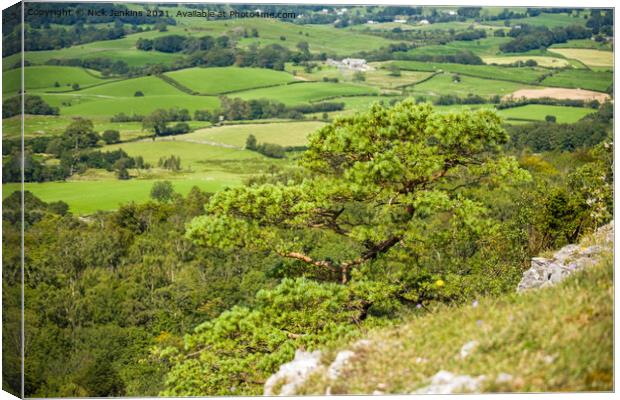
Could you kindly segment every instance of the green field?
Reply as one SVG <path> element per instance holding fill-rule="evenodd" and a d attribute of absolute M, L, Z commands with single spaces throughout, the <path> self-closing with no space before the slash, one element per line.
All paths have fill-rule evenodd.
<path fill-rule="evenodd" d="M 308 42 L 310 51 L 315 53 L 324 52 L 344 56 L 351 55 L 357 52 L 376 49 L 396 42 L 377 36 L 364 34 L 344 29 L 337 29 L 330 25 L 320 25 L 316 24 L 299 25 L 271 18 L 238 18 L 229 20 L 217 20 L 205 22 L 204 20 L 190 21 L 192 19 L 184 19 L 185 23 L 200 24 L 201 33 L 216 36 L 223 34 L 238 36 L 235 32 L 246 30 L 257 29 L 259 34 L 259 38 L 247 37 L 249 38 L 239 37 L 239 46 L 247 48 L 253 44 L 264 46 L 272 44 L 277 44 L 293 50 L 300 41 Z"/>
<path fill-rule="evenodd" d="M 568 42 L 554 44 L 550 46 L 550 50 L 558 48 L 570 48 L 593 49 L 612 51 L 613 50 L 610 42 L 598 42 L 593 40 L 587 39 L 575 39 L 571 40 L 566 41 Z"/>
<path fill-rule="evenodd" d="M 529 60 L 535 61 L 538 65 L 543 67 L 558 68 L 562 68 L 570 65 L 569 61 L 565 59 L 555 57 L 537 56 L 502 56 L 500 57 L 484 57 L 483 60 L 486 64 L 497 64 L 501 65 L 506 64 L 511 64 L 519 62 L 523 63 Z"/>
<path fill-rule="evenodd" d="M 176 155 L 181 157 L 183 170 L 188 169 L 194 171 L 206 171 L 214 169 L 209 163 L 225 161 L 235 161 L 251 159 L 265 159 L 262 155 L 249 151 L 226 148 L 207 144 L 184 141 L 184 135 L 179 135 L 177 140 L 176 136 L 160 138 L 155 141 L 148 139 L 140 141 L 106 146 L 102 150 L 109 151 L 121 148 L 131 156 L 143 156 L 145 161 L 155 166 L 161 157 L 167 157 L 171 155 Z"/>
<path fill-rule="evenodd" d="M 258 124 L 230 125 L 203 129 L 184 135 L 178 137 L 177 140 L 190 141 L 196 142 L 207 141 L 225 144 L 241 148 L 245 146 L 246 139 L 250 134 L 254 135 L 259 143 L 273 143 L 285 146 L 302 146 L 307 144 L 307 136 L 325 125 L 323 122 L 310 121 L 308 122 L 297 122 Z"/>
<path fill-rule="evenodd" d="M 59 135 L 63 133 L 65 129 L 72 121 L 74 117 L 68 116 L 54 116 L 32 115 L 26 115 L 25 119 L 24 132 L 25 137 L 47 136 Z M 120 136 L 123 141 L 134 139 L 141 136 L 148 136 L 152 134 L 143 130 L 141 122 L 110 122 L 109 118 L 104 116 L 99 117 L 91 118 L 96 132 L 101 133 L 107 130 L 116 130 L 120 132 Z M 3 119 L 3 138 L 20 138 L 21 123 L 18 115 L 7 119 Z M 200 121 L 187 121 L 191 129 L 197 129 L 209 126 L 210 122 Z"/>
<path fill-rule="evenodd" d="M 492 56 L 496 55 L 500 52 L 499 47 L 502 44 L 510 41 L 510 38 L 504 37 L 487 37 L 482 39 L 470 41 L 453 41 L 443 45 L 432 45 L 419 47 L 402 54 L 411 56 L 422 55 L 453 55 L 465 51 L 469 51 L 481 57 L 486 56 Z"/>
<path fill-rule="evenodd" d="M 483 78 L 520 82 L 528 84 L 532 84 L 536 82 L 538 78 L 549 71 L 545 69 L 536 67 L 523 67 L 515 68 L 487 65 L 469 65 L 446 63 L 430 63 L 414 61 L 396 61 L 391 62 L 404 70 L 431 71 L 445 71 Z"/>
<path fill-rule="evenodd" d="M 368 71 L 364 73 L 366 78 L 364 82 L 365 84 L 384 89 L 394 89 L 414 84 L 430 77 L 433 73 L 418 71 L 401 71 L 399 76 L 391 76 L 389 70 L 379 69 L 381 70 Z"/>
<path fill-rule="evenodd" d="M 292 85 L 280 86 L 245 91 L 237 93 L 232 97 L 238 97 L 245 100 L 254 99 L 272 99 L 283 103 L 287 105 L 294 105 L 317 101 L 325 99 L 346 96 L 352 96 L 378 93 L 376 89 L 365 86 L 342 83 L 307 82 Z"/>
<path fill-rule="evenodd" d="M 174 95 L 186 95 L 183 92 L 159 78 L 154 76 L 144 76 L 146 77 L 133 78 L 97 86 L 76 92 L 76 94 L 95 95 L 113 97 L 133 97 L 137 91 L 141 91 L 145 97 L 143 98 L 136 98 L 136 101 L 140 101 L 151 96 Z"/>
<path fill-rule="evenodd" d="M 64 201 L 69 205 L 71 212 L 78 214 L 90 214 L 100 210 L 105 211 L 117 209 L 121 205 L 132 202 L 143 203 L 149 200 L 151 187 L 158 179 L 135 179 L 123 181 L 112 178 L 107 180 L 89 180 L 60 182 L 26 183 L 26 190 L 30 191 L 36 196 L 47 202 Z M 229 186 L 242 184 L 239 175 L 221 172 L 200 177 L 184 177 L 177 179 L 165 178 L 171 181 L 176 192 L 186 195 L 192 187 L 196 186 L 205 191 L 214 192 Z M 3 198 L 20 189 L 20 184 L 16 183 L 3 184 Z"/>
<path fill-rule="evenodd" d="M 362 84 L 373 86 L 382 89 L 394 89 L 421 81 L 429 77 L 433 73 L 422 71 L 400 71 L 400 76 L 391 76 L 389 71 L 382 67 L 382 63 L 371 63 L 375 68 L 372 70 L 364 71 L 365 80 Z M 336 78 L 341 82 L 353 82 L 355 71 L 347 69 L 341 69 L 324 63 L 310 72 L 305 72 L 303 66 L 295 66 L 290 63 L 286 64 L 286 70 L 304 79 L 312 81 L 321 81 L 325 78 Z"/>
<path fill-rule="evenodd" d="M 596 110 L 587 108 L 575 107 L 570 107 L 547 105 L 536 105 L 532 104 L 519 107 L 509 108 L 498 111 L 499 115 L 508 120 L 540 121 L 544 121 L 547 115 L 551 115 L 556 117 L 557 123 L 573 123 L 579 120 L 589 114 L 596 112 Z"/>
<path fill-rule="evenodd" d="M 541 13 L 540 15 L 533 17 L 520 18 L 511 20 L 511 26 L 526 24 L 536 26 L 545 26 L 551 29 L 557 27 L 563 27 L 571 25 L 581 25 L 585 27 L 586 19 L 564 13 Z M 503 20 L 499 20 L 497 21 L 486 21 L 486 23 L 490 25 L 501 26 L 505 25 Z M 525 11 L 522 8 L 520 12 Z"/>
<path fill-rule="evenodd" d="M 182 58 L 180 54 L 167 53 L 152 51 L 140 51 L 135 48 L 135 44 L 139 38 L 146 38 L 151 39 L 160 36 L 174 34 L 172 33 L 181 34 L 186 33 L 179 27 L 169 26 L 167 32 L 160 32 L 156 30 L 132 34 L 120 39 L 99 41 L 63 48 L 57 50 L 29 51 L 25 53 L 25 60 L 33 64 L 42 64 L 51 59 L 89 59 L 101 57 L 115 61 L 121 60 L 132 66 L 141 66 L 149 64 L 170 64 L 175 60 Z M 20 60 L 20 54 L 15 54 L 4 59 L 3 66 L 4 70 Z"/>
<path fill-rule="evenodd" d="M 130 115 L 134 114 L 145 115 L 157 109 L 167 109 L 175 107 L 188 109 L 192 113 L 198 109 L 204 109 L 213 110 L 219 106 L 219 101 L 216 97 L 202 96 L 193 96 L 185 94 L 171 95 L 163 95 L 139 97 L 117 97 L 102 95 L 60 94 L 46 94 L 42 96 L 46 102 L 52 105 L 59 106 L 61 115 L 79 116 L 87 117 L 100 116 L 112 116 L 121 112 Z M 63 105 L 63 103 L 70 103 L 70 105 Z"/>
<path fill-rule="evenodd" d="M 410 95 L 416 96 L 423 95 L 431 97 L 435 97 L 441 95 L 456 95 L 464 97 L 471 93 L 485 97 L 489 97 L 495 95 L 505 95 L 519 89 L 527 88 L 528 86 L 523 84 L 511 82 L 477 78 L 468 76 L 461 76 L 460 82 L 453 82 L 452 74 L 444 73 L 435 76 L 431 79 L 420 84 L 412 86 L 409 90 Z"/>
<path fill-rule="evenodd" d="M 258 68 L 221 67 L 223 68 L 191 68 L 167 73 L 165 74 L 182 85 L 202 94 L 218 94 L 262 87 L 284 84 L 295 81 L 295 77 L 288 73 L 269 69 Z"/>
<path fill-rule="evenodd" d="M 47 91 L 72 91 L 71 85 L 75 83 L 79 84 L 81 88 L 108 82 L 108 81 L 100 78 L 99 72 L 76 67 L 54 66 L 32 66 L 24 68 L 25 84 L 26 90 Z M 19 94 L 20 84 L 19 76 L 21 73 L 21 69 L 11 69 L 13 70 L 3 71 L 3 95 Z"/>
<path fill-rule="evenodd" d="M 564 70 L 555 74 L 552 76 L 547 78 L 542 81 L 542 85 L 585 89 L 603 92 L 607 90 L 613 83 L 613 73 L 609 71 L 568 70 Z"/>

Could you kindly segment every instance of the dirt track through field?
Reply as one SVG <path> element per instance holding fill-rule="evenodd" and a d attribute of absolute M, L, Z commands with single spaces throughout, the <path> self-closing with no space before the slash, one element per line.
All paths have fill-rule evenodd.
<path fill-rule="evenodd" d="M 586 90 L 578 89 L 556 88 L 546 88 L 542 89 L 520 89 L 504 97 L 504 99 L 508 99 L 511 97 L 515 99 L 524 98 L 532 99 L 533 98 L 542 98 L 546 97 L 550 98 L 559 99 L 588 100 L 597 100 L 602 103 L 611 97 L 607 94 Z"/>

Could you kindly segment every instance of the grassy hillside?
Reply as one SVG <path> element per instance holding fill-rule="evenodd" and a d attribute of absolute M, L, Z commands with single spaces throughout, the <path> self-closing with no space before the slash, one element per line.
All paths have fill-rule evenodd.
<path fill-rule="evenodd" d="M 285 72 L 277 71 L 269 69 L 255 68 L 221 67 L 223 68 L 192 68 L 166 73 L 166 75 L 192 90 L 202 94 L 217 94 L 254 88 L 284 84 L 296 80 L 293 76 Z"/>
<path fill-rule="evenodd" d="M 543 85 L 566 87 L 571 87 L 605 92 L 613 82 L 613 72 L 606 71 L 570 70 L 564 70 L 547 78 L 542 81 Z"/>
<path fill-rule="evenodd" d="M 512 81 L 526 83 L 534 83 L 540 77 L 549 71 L 541 68 L 529 67 L 512 68 L 488 65 L 469 65 L 445 63 L 431 63 L 412 61 L 395 61 L 392 63 L 404 70 L 427 71 L 445 71 L 478 77 L 492 79 Z"/>
<path fill-rule="evenodd" d="M 244 147 L 247 137 L 251 134 L 255 136 L 259 143 L 273 143 L 285 146 L 301 146 L 307 144 L 307 136 L 326 124 L 322 122 L 309 121 L 307 122 L 292 122 L 261 124 L 250 124 L 222 126 L 200 130 L 178 137 L 177 140 L 192 141 L 198 142 L 203 141 L 210 141 L 238 147 Z"/>
<path fill-rule="evenodd" d="M 451 74 L 445 73 L 436 76 L 431 79 L 416 85 L 411 88 L 411 93 L 414 95 L 436 96 L 441 95 L 457 95 L 461 97 L 467 96 L 470 93 L 488 97 L 496 94 L 503 95 L 528 86 L 520 83 L 479 78 L 467 76 L 462 76 L 459 82 L 455 82 Z"/>
<path fill-rule="evenodd" d="M 523 24 L 538 26 L 545 26 L 550 28 L 567 26 L 572 25 L 585 25 L 586 21 L 583 17 L 579 17 L 575 15 L 570 15 L 566 13 L 542 13 L 539 15 L 534 17 L 530 17 L 515 19 L 511 21 L 511 26 Z M 490 21 L 484 22 L 490 25 L 501 26 L 505 25 L 503 20 L 499 20 L 497 21 Z"/>
<path fill-rule="evenodd" d="M 550 115 L 556 117 L 556 122 L 561 123 L 572 123 L 576 122 L 585 116 L 594 112 L 597 110 L 579 107 L 573 107 L 546 105 L 534 105 L 532 104 L 524 106 L 505 109 L 498 111 L 499 115 L 509 120 L 544 121 L 546 116 Z"/>
<path fill-rule="evenodd" d="M 76 67 L 54 66 L 33 66 L 24 68 L 25 82 L 25 90 L 68 91 L 72 90 L 71 85 L 77 83 L 82 87 L 86 87 L 107 82 L 109 81 L 99 78 L 99 72 Z M 3 83 L 3 94 L 7 95 L 18 94 L 20 83 L 19 79 L 20 69 L 11 69 L 13 70 L 3 71 L 2 77 Z"/>
<path fill-rule="evenodd" d="M 308 82 L 293 85 L 281 86 L 252 90 L 236 93 L 233 97 L 238 97 L 245 100 L 254 99 L 273 99 L 288 105 L 292 105 L 306 103 L 334 97 L 345 96 L 353 96 L 378 93 L 376 89 L 364 86 L 342 83 Z"/>
<path fill-rule="evenodd" d="M 557 48 L 552 50 L 553 52 L 560 54 L 565 57 L 575 59 L 590 67 L 613 67 L 613 53 L 609 51 L 598 50 L 594 49 L 566 48 Z"/>
<path fill-rule="evenodd" d="M 143 203 L 149 200 L 151 188 L 156 181 L 164 179 L 172 181 L 175 192 L 186 195 L 194 185 L 202 190 L 210 192 L 216 192 L 227 187 L 242 184 L 239 175 L 219 171 L 215 171 L 208 175 L 191 177 L 186 176 L 177 178 L 166 176 L 159 179 L 134 179 L 121 182 L 112 175 L 105 179 L 95 180 L 80 180 L 61 182 L 27 183 L 26 189 L 45 201 L 63 201 L 67 203 L 71 212 L 79 215 L 86 214 L 91 214 L 101 210 L 105 211 L 117 209 L 120 205 L 132 202 Z M 19 183 L 3 184 L 2 195 L 4 199 L 13 192 L 21 189 Z"/>
<path fill-rule="evenodd" d="M 433 45 L 416 48 L 407 52 L 406 54 L 413 55 L 450 55 L 457 54 L 464 51 L 469 51 L 480 56 L 493 56 L 500 52 L 499 47 L 501 44 L 509 42 L 511 38 L 501 37 L 487 37 L 485 38 L 473 41 L 453 41 L 443 45 Z"/>
<path fill-rule="evenodd" d="M 175 95 L 157 95 L 141 97 L 133 97 L 133 94 L 126 97 L 117 97 L 105 95 L 95 95 L 73 93 L 69 94 L 47 94 L 40 96 L 52 106 L 60 106 L 60 115 L 72 115 L 85 117 L 100 116 L 112 116 L 122 112 L 129 115 L 134 114 L 145 115 L 159 108 L 166 109 L 173 107 L 186 108 L 192 113 L 198 109 L 216 109 L 219 105 L 219 101 L 216 97 L 202 96 L 193 96 L 182 93 Z"/>
<path fill-rule="evenodd" d="M 350 55 L 356 52 L 377 49 L 396 42 L 377 36 L 363 34 L 344 29 L 337 29 L 330 25 L 298 25 L 275 19 L 265 18 L 237 18 L 239 19 L 207 21 L 199 20 L 193 22 L 199 21 L 203 34 L 217 35 L 222 34 L 233 34 L 254 29 L 258 29 L 259 37 L 240 38 L 240 47 L 248 47 L 252 44 L 263 46 L 273 44 L 278 44 L 290 49 L 295 49 L 297 44 L 301 41 L 308 41 L 310 52 L 325 52 L 329 54 Z"/>
<path fill-rule="evenodd" d="M 565 59 L 555 57 L 539 56 L 503 56 L 501 57 L 484 57 L 483 61 L 488 64 L 500 64 L 498 65 L 513 64 L 519 62 L 523 63 L 529 60 L 534 60 L 539 66 L 551 68 L 562 68 L 570 65 L 569 61 Z"/>
<path fill-rule="evenodd" d="M 429 384 L 430 377 L 442 370 L 474 377 L 484 374 L 487 378 L 481 385 L 481 391 L 498 392 L 596 391 L 609 391 L 613 389 L 613 255 L 608 253 L 600 264 L 576 274 L 555 287 L 492 299 L 481 299 L 478 306 L 442 307 L 420 316 L 407 317 L 401 325 L 394 328 L 376 331 L 369 334 L 370 345 L 358 351 L 337 382 L 328 382 L 317 378 L 305 386 L 303 393 L 323 394 L 329 385 L 333 394 L 366 394 L 378 391 L 385 393 L 409 393 Z M 478 341 L 478 345 L 470 355 L 463 359 L 460 355 L 461 346 L 471 341 Z M 511 378 L 502 383 L 495 383 L 500 373 L 510 374 Z M 333 350 L 323 358 L 332 360 L 337 351 Z"/>
<path fill-rule="evenodd" d="M 116 97 L 133 97 L 137 91 L 141 91 L 145 97 L 156 95 L 185 95 L 180 90 L 158 78 L 153 76 L 146 76 L 137 78 L 129 79 L 102 85 L 80 91 L 78 94 L 97 95 Z M 144 99 L 140 98 L 135 101 L 140 101 Z"/>

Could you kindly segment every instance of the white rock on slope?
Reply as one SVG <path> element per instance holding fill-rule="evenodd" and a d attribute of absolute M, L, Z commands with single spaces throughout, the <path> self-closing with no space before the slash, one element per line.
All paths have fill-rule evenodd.
<path fill-rule="evenodd" d="M 567 245 L 554 253 L 551 259 L 540 257 L 534 257 L 531 261 L 531 268 L 524 272 L 522 279 L 517 288 L 517 292 L 550 286 L 560 282 L 573 273 L 577 271 L 595 264 L 597 256 L 607 247 L 613 247 L 613 235 L 614 227 L 612 222 L 600 228 L 594 234 L 594 238 L 601 243 L 585 248 L 575 244 Z"/>
<path fill-rule="evenodd" d="M 465 359 L 467 357 L 475 350 L 478 345 L 478 341 L 473 340 L 466 343 L 461 347 L 460 352 L 460 357 L 461 359 Z"/>
<path fill-rule="evenodd" d="M 432 377 L 430 385 L 417 390 L 417 391 L 412 394 L 444 394 L 461 393 L 465 392 L 474 393 L 478 391 L 481 383 L 487 378 L 483 375 L 476 377 L 472 377 L 468 375 L 456 375 L 448 371 L 441 370 Z"/>
<path fill-rule="evenodd" d="M 328 368 L 327 373 L 327 378 L 334 380 L 338 378 L 342 372 L 344 367 L 355 354 L 355 353 L 349 350 L 345 350 L 338 353 L 335 359 Z"/>
<path fill-rule="evenodd" d="M 291 362 L 281 365 L 279 370 L 266 381 L 264 387 L 264 395 L 268 396 L 273 395 L 281 395 L 286 396 L 295 395 L 298 387 L 302 385 L 311 374 L 322 367 L 320 361 L 321 355 L 321 351 L 307 352 L 298 349 L 295 354 L 295 358 Z M 278 385 L 284 383 L 280 388 L 277 394 L 273 389 Z"/>

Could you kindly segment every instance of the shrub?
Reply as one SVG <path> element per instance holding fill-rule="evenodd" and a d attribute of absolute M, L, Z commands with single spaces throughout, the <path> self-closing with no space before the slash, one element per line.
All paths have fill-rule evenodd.
<path fill-rule="evenodd" d="M 171 181 L 158 181 L 153 184 L 150 194 L 151 198 L 159 202 L 167 202 L 172 199 L 174 194 L 174 190 Z"/>
<path fill-rule="evenodd" d="M 119 143 L 120 141 L 120 135 L 119 131 L 113 130 L 107 130 L 103 132 L 102 137 L 106 144 L 110 144 Z"/>

